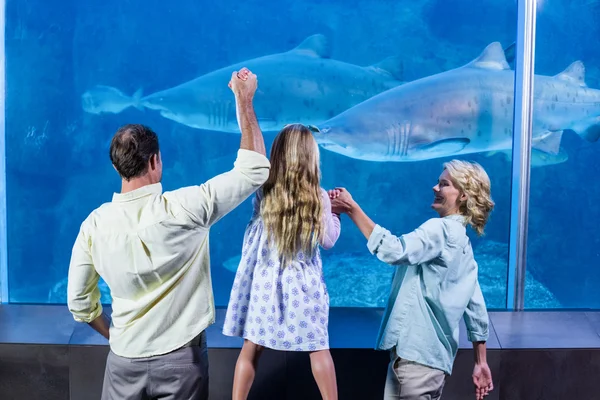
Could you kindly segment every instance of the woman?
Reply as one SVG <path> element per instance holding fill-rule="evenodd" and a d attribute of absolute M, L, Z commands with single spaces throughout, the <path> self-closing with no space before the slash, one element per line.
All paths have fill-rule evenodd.
<path fill-rule="evenodd" d="M 312 370 L 323 399 L 337 399 L 337 389 L 334 365 L 329 350 L 328 330 L 329 298 L 323 276 L 319 246 L 330 250 L 340 235 L 340 217 L 332 213 L 328 194 L 320 185 L 319 149 L 310 129 L 300 124 L 287 125 L 275 138 L 270 155 L 271 168 L 268 179 L 253 200 L 254 211 L 245 233 L 241 260 L 233 285 L 223 330 L 224 335 L 244 337 L 244 343 L 235 368 L 233 391 L 233 400 L 246 399 L 254 379 L 257 362 L 264 347 L 277 350 L 310 352 Z"/>
<path fill-rule="evenodd" d="M 430 219 L 412 232 L 396 237 L 368 217 L 344 188 L 329 191 L 333 212 L 347 214 L 368 240 L 367 246 L 370 252 L 386 263 L 397 266 L 388 303 L 377 342 L 377 349 L 390 351 L 391 355 L 385 389 L 384 399 L 440 399 L 446 375 L 450 375 L 458 347 L 460 318 L 464 318 L 470 340 L 473 344 L 476 360 L 473 376 L 477 399 L 481 399 L 493 389 L 491 373 L 486 360 L 486 342 L 488 335 L 488 317 L 483 297 L 477 278 L 477 266 L 465 227 L 469 225 L 481 236 L 494 205 L 490 192 L 490 181 L 484 169 L 478 164 L 454 160 L 446 163 L 437 183 L 433 188 L 434 196 L 432 207 L 440 217 Z"/>

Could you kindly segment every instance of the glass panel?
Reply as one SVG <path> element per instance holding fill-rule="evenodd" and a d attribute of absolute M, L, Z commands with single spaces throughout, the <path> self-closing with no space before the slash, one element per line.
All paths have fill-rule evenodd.
<path fill-rule="evenodd" d="M 592 1 L 547 0 L 539 2 L 537 20 L 534 96 L 534 141 L 537 137 L 537 149 L 531 153 L 541 159 L 543 167 L 532 167 L 531 174 L 527 269 L 529 276 L 544 284 L 548 292 L 539 292 L 528 284 L 526 288 L 525 308 L 600 308 L 598 289 L 600 282 L 600 237 L 597 232 L 600 215 L 597 200 L 600 195 L 600 186 L 596 182 L 600 167 L 597 161 L 599 148 L 597 142 L 600 132 L 600 46 L 595 38 L 600 36 L 600 26 L 596 23 L 600 12 L 600 3 Z"/>
<path fill-rule="evenodd" d="M 516 31 L 516 6 L 513 2 L 486 0 L 483 7 L 473 7 L 470 0 L 336 1 L 286 0 L 273 3 L 270 11 L 258 0 L 234 3 L 197 1 L 159 2 L 109 0 L 105 2 L 9 0 L 7 14 L 8 105 L 7 150 L 11 302 L 64 302 L 70 251 L 82 220 L 120 188 L 120 182 L 108 159 L 109 140 L 120 125 L 133 122 L 148 124 L 159 134 L 164 162 L 163 189 L 167 190 L 200 183 L 232 166 L 240 135 L 224 131 L 236 126 L 235 114 L 218 105 L 233 98 L 226 85 L 232 70 L 245 64 L 260 77 L 256 105 L 269 148 L 276 130 L 289 122 L 313 123 L 331 134 L 321 141 L 323 187 L 345 186 L 374 220 L 397 234 L 408 233 L 436 214 L 430 209 L 432 190 L 444 163 L 453 157 L 480 162 L 490 174 L 496 207 L 482 239 L 470 233 L 479 265 L 481 285 L 490 308 L 505 308 L 510 199 L 512 107 L 514 72 L 496 69 L 504 65 L 502 47 L 510 64 Z M 365 241 L 357 229 L 344 217 L 341 237 L 333 250 L 323 252 L 324 273 L 333 306 L 383 307 L 393 270 L 368 253 Z M 211 229 L 211 262 L 216 305 L 226 306 L 239 259 L 245 226 L 250 216 L 251 204 L 248 200 Z M 387 90 L 393 112 L 362 102 Z M 340 121 L 337 137 L 329 120 L 354 106 Z M 451 72 L 480 56 L 487 47 L 482 64 Z M 186 89 L 177 86 L 196 79 Z"/>
<path fill-rule="evenodd" d="M 7 255 L 6 228 L 6 188 L 5 139 L 5 88 L 5 39 L 5 2 L 0 0 L 0 93 L 3 93 L 0 97 L 0 303 L 4 303 L 8 302 Z"/>

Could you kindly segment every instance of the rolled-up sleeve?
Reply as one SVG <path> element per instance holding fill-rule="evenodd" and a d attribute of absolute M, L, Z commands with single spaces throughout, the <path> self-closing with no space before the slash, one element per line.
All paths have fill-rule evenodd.
<path fill-rule="evenodd" d="M 67 300 L 69 310 L 76 321 L 89 323 L 94 320 L 102 314 L 103 309 L 100 301 L 101 293 L 98 286 L 98 282 L 100 277 L 94 267 L 91 256 L 89 242 L 82 228 L 80 231 L 73 246 L 68 275 Z"/>
<path fill-rule="evenodd" d="M 393 265 L 417 265 L 435 259 L 441 255 L 447 243 L 447 238 L 445 226 L 441 219 L 430 219 L 424 223 L 418 228 L 412 232 L 398 237 L 392 234 L 386 229 L 378 225 L 376 225 L 368 240 L 367 246 L 370 252 L 375 255 L 383 262 Z"/>
<path fill-rule="evenodd" d="M 487 341 L 489 336 L 489 318 L 483 295 L 478 281 L 477 280 L 474 292 L 469 301 L 463 317 L 467 330 L 468 341 L 474 342 Z"/>
<path fill-rule="evenodd" d="M 164 197 L 179 204 L 194 223 L 207 228 L 214 224 L 244 201 L 265 183 L 269 175 L 270 163 L 267 158 L 259 153 L 250 150 L 240 149 L 233 167 L 230 171 L 220 174 L 200 185 L 188 187 L 165 193 Z"/>
<path fill-rule="evenodd" d="M 321 193 L 323 206 L 323 213 L 322 218 L 324 231 L 321 242 L 321 246 L 326 250 L 332 249 L 339 237 L 341 232 L 341 222 L 339 216 L 336 214 L 332 213 L 330 200 L 327 192 L 323 189 L 321 189 Z"/>

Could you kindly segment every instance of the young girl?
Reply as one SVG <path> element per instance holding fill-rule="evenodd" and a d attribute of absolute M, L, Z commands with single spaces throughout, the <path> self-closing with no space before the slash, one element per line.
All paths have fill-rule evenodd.
<path fill-rule="evenodd" d="M 337 389 L 334 365 L 329 350 L 328 328 L 329 298 L 323 275 L 319 246 L 330 250 L 340 235 L 340 220 L 338 215 L 332 213 L 328 194 L 320 185 L 319 149 L 310 129 L 300 123 L 284 127 L 274 140 L 270 156 L 271 168 L 269 178 L 253 199 L 253 214 L 245 232 L 241 261 L 234 281 L 223 330 L 224 335 L 244 337 L 244 344 L 236 365 L 233 389 L 233 400 L 246 399 L 254 379 L 257 362 L 264 346 L 275 350 L 309 352 L 313 374 L 323 399 L 337 399 Z"/>

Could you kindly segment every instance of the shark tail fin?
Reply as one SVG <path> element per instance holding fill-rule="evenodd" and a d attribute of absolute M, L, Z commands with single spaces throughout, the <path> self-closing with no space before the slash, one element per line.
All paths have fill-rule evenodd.
<path fill-rule="evenodd" d="M 386 73 L 390 75 L 395 79 L 399 81 L 404 82 L 404 66 L 403 59 L 399 56 L 391 56 L 386 58 L 375 64 L 365 67 L 379 73 Z"/>
<path fill-rule="evenodd" d="M 141 103 L 141 99 L 143 95 L 143 90 L 144 89 L 140 88 L 133 94 L 132 99 L 132 105 L 139 110 L 143 110 L 144 108 L 142 104 Z"/>

